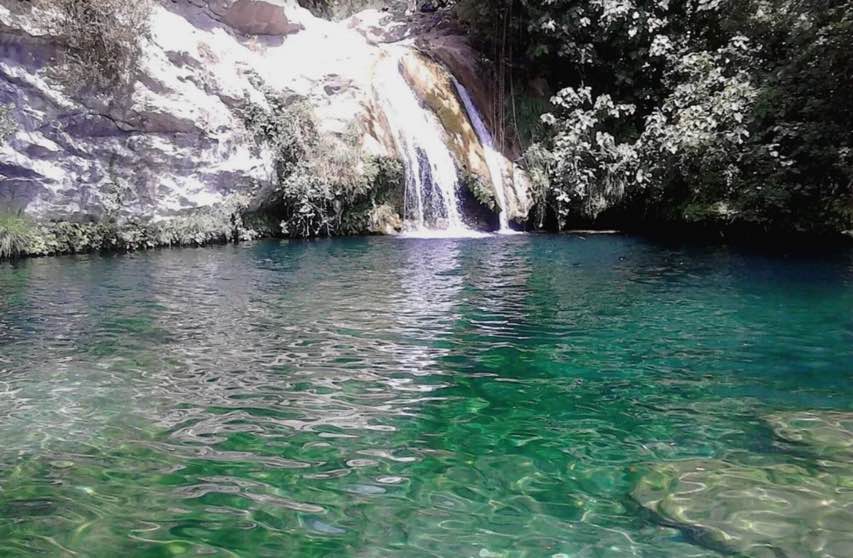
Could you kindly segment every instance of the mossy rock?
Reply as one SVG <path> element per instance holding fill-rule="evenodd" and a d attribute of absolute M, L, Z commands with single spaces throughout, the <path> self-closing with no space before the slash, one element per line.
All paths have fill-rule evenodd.
<path fill-rule="evenodd" d="M 244 220 L 244 213 L 247 203 L 245 199 L 236 197 L 218 205 L 201 208 L 167 219 L 156 221 L 117 220 L 109 218 L 92 222 L 46 221 L 37 223 L 24 216 L 0 216 L 0 260 L 20 256 L 37 256 L 115 251 L 121 252 L 141 250 L 164 246 L 197 246 L 235 241 L 246 241 L 270 235 L 269 227 L 256 215 L 251 221 Z"/>
<path fill-rule="evenodd" d="M 795 465 L 745 466 L 710 460 L 695 460 L 679 462 L 656 464 L 640 481 L 632 493 L 633 498 L 642 506 L 659 517 L 662 523 L 679 527 L 707 546 L 726 552 L 733 552 L 755 557 L 808 556 L 831 558 L 845 558 L 853 555 L 853 493 L 841 477 L 824 473 L 816 474 Z"/>

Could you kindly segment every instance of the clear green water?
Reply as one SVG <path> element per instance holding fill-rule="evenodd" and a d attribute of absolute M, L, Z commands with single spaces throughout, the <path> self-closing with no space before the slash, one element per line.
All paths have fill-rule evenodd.
<path fill-rule="evenodd" d="M 724 463 L 751 470 L 796 466 L 808 476 L 835 472 L 812 447 L 781 438 L 766 417 L 792 411 L 853 412 L 853 252 L 811 258 L 770 256 L 723 248 L 669 247 L 630 237 L 522 237 L 475 240 L 354 239 L 308 243 L 276 243 L 152 252 L 124 256 L 55 258 L 0 265 L 0 556 L 344 556 L 365 557 L 716 556 L 727 550 L 695 529 L 650 512 L 637 488 L 655 467 L 672 462 Z M 812 513 L 793 505 L 776 518 Z M 832 502 L 846 498 L 844 480 Z"/>

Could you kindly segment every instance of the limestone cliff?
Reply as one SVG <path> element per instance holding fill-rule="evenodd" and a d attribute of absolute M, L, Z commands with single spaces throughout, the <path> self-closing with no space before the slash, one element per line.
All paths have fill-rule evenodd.
<path fill-rule="evenodd" d="M 165 221 L 198 209 L 223 206 L 245 208 L 257 203 L 259 194 L 270 189 L 274 174 L 272 156 L 257 145 L 244 126 L 240 111 L 246 100 L 264 104 L 266 90 L 304 99 L 313 108 L 323 133 L 340 135 L 354 128 L 360 131 L 360 148 L 365 154 L 395 157 L 393 142 L 375 101 L 374 67 L 385 56 L 384 43 L 396 42 L 418 50 L 416 26 L 387 19 L 387 15 L 373 10 L 338 24 L 314 17 L 293 0 L 175 0 L 155 3 L 139 69 L 131 85 L 104 95 L 66 87 L 53 71 L 62 50 L 45 25 L 45 13 L 28 1 L 0 0 L 0 105 L 7 105 L 16 131 L 0 149 L 0 210 L 22 212 L 40 221 L 94 222 L 108 215 L 115 220 Z M 422 57 L 412 72 L 413 84 L 437 112 L 447 112 L 455 124 L 443 119 L 461 166 L 486 176 L 480 147 L 444 76 L 440 83 L 425 83 L 453 66 L 466 67 L 460 57 L 474 56 L 470 50 L 454 51 L 444 47 L 434 52 L 421 48 L 437 62 Z M 513 201 L 512 217 L 523 221 L 530 204 L 521 186 Z M 470 69 L 458 78 L 469 81 L 477 77 Z M 398 34 L 401 25 L 409 31 Z"/>

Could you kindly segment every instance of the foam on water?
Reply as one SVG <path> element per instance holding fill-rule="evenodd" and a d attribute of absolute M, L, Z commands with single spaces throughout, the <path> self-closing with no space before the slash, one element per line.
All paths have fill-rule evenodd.
<path fill-rule="evenodd" d="M 408 230 L 397 236 L 397 238 L 408 239 L 460 239 L 469 238 L 473 239 L 482 238 L 487 238 L 493 236 L 491 233 L 483 232 L 467 228 L 456 228 L 454 229 L 418 229 Z"/>

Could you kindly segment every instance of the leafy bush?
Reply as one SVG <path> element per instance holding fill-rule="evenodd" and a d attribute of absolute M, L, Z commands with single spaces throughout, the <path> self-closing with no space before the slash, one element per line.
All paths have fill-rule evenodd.
<path fill-rule="evenodd" d="M 352 219 L 347 226 L 343 226 L 348 212 L 375 198 L 377 184 L 389 180 L 388 166 L 380 165 L 362 155 L 356 130 L 352 130 L 342 137 L 320 134 L 311 108 L 299 99 L 287 99 L 268 91 L 266 107 L 247 101 L 243 114 L 246 127 L 254 136 L 257 142 L 271 151 L 274 159 L 275 191 L 266 200 L 267 207 L 281 217 L 281 233 L 287 236 L 303 238 L 360 232 L 352 230 Z"/>
<path fill-rule="evenodd" d="M 26 254 L 30 251 L 33 243 L 33 225 L 25 218 L 19 214 L 0 214 L 0 261 L 7 259 L 13 259 Z"/>
<path fill-rule="evenodd" d="M 4 143 L 15 133 L 16 127 L 14 121 L 10 118 L 11 107 L 4 105 L 0 105 L 0 144 Z"/>
<path fill-rule="evenodd" d="M 318 16 L 336 20 L 344 19 L 354 14 L 367 9 L 379 9 L 388 7 L 388 4 L 404 4 L 399 0 L 396 2 L 385 0 L 300 0 L 300 4 L 309 9 L 313 13 Z"/>
<path fill-rule="evenodd" d="M 399 160 L 388 157 L 368 157 L 362 161 L 364 167 L 362 180 L 367 186 L 365 193 L 353 199 L 348 206 L 342 208 L 340 223 L 335 232 L 340 235 L 352 235 L 370 233 L 385 233 L 391 228 L 397 228 L 402 225 L 400 216 L 402 212 L 405 175 L 403 165 Z"/>
<path fill-rule="evenodd" d="M 109 88 L 131 79 L 142 54 L 142 42 L 149 33 L 149 23 L 152 7 L 151 0 L 52 0 L 55 16 L 52 24 L 54 33 L 65 47 L 65 61 L 67 66 L 64 76 L 76 85 L 85 85 L 91 83 L 102 88 Z"/>
<path fill-rule="evenodd" d="M 483 181 L 480 176 L 474 173 L 463 171 L 460 176 L 460 182 L 461 186 L 469 191 L 480 204 L 491 211 L 500 211 L 495 196 L 494 189 Z"/>
<path fill-rule="evenodd" d="M 543 201 L 555 212 L 560 229 L 573 214 L 592 219 L 623 195 L 627 185 L 636 177 L 638 164 L 636 149 L 631 144 L 618 142 L 613 134 L 613 122 L 618 123 L 619 119 L 634 114 L 635 106 L 614 103 L 608 94 L 592 99 L 591 88 L 566 88 L 553 98 L 552 102 L 559 110 L 554 114 L 549 113 L 543 116 L 543 121 L 553 127 L 553 137 L 550 144 L 550 157 L 546 160 L 549 188 Z"/>
<path fill-rule="evenodd" d="M 672 93 L 646 118 L 645 127 L 636 145 L 641 161 L 634 197 L 641 203 L 667 206 L 674 211 L 687 210 L 671 217 L 688 221 L 700 220 L 731 219 L 736 218 L 737 193 L 743 186 L 744 155 L 750 134 L 751 115 L 757 92 L 750 75 L 743 67 L 749 47 L 746 38 L 738 37 L 715 52 L 690 52 L 676 61 L 670 78 Z"/>
<path fill-rule="evenodd" d="M 666 0 L 497 0 L 493 2 L 457 0 L 457 13 L 497 64 L 496 96 L 525 92 L 524 84 L 541 76 L 558 91 L 556 110 L 549 110 L 550 131 L 527 152 L 526 160 L 535 180 L 540 225 L 561 226 L 571 220 L 626 219 L 631 224 L 696 221 L 743 225 L 764 230 L 826 232 L 853 229 L 853 112 L 849 109 L 853 91 L 853 0 L 704 0 L 685 2 Z M 608 106 L 635 108 L 613 115 Z"/>

